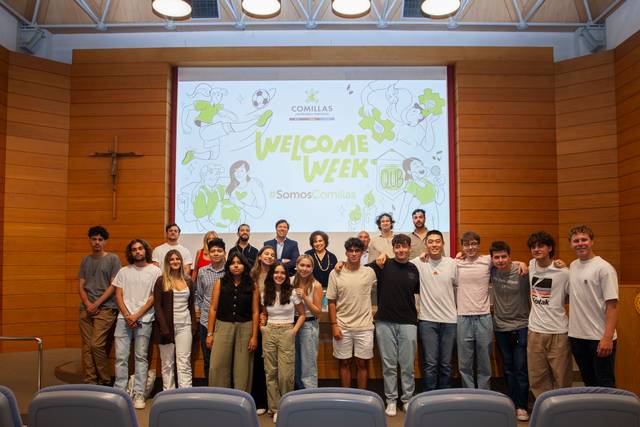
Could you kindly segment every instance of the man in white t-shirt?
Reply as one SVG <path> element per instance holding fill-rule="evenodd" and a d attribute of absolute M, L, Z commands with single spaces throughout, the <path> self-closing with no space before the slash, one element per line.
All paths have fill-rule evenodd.
<path fill-rule="evenodd" d="M 580 370 L 585 386 L 615 387 L 616 326 L 618 314 L 618 276 L 612 265 L 593 252 L 593 231 L 583 224 L 572 228 L 569 233 L 569 241 L 578 258 L 570 264 L 570 290 L 569 294 L 570 314 L 568 327 L 572 353 Z"/>
<path fill-rule="evenodd" d="M 357 387 L 363 389 L 367 389 L 367 360 L 373 358 L 373 337 L 374 329 L 371 300 L 371 292 L 376 283 L 376 276 L 373 269 L 360 265 L 360 260 L 364 247 L 362 241 L 356 238 L 350 238 L 345 242 L 346 256 L 347 260 L 340 272 L 334 270 L 330 273 L 327 291 L 328 306 L 333 338 L 333 355 L 339 362 L 340 379 L 342 387 L 351 387 L 351 371 L 352 359 L 355 359 L 357 371 Z"/>
<path fill-rule="evenodd" d="M 115 288 L 116 301 L 119 311 L 114 335 L 115 339 L 115 372 L 116 378 L 114 387 L 126 390 L 129 374 L 128 365 L 131 341 L 134 340 L 135 362 L 135 374 L 133 403 L 136 409 L 145 409 L 145 388 L 147 379 L 148 363 L 148 349 L 154 317 L 153 300 L 153 289 L 156 281 L 162 274 L 160 269 L 151 263 L 151 249 L 146 241 L 139 239 L 134 239 L 127 245 L 126 254 L 128 265 L 119 270 L 112 283 Z"/>
<path fill-rule="evenodd" d="M 527 243 L 533 257 L 529 265 L 529 275 L 531 298 L 531 309 L 529 317 L 527 345 L 527 360 L 530 388 L 536 398 L 542 393 L 553 389 L 570 387 L 572 383 L 572 366 L 570 345 L 567 333 L 568 329 L 568 321 L 565 305 L 569 290 L 569 272 L 567 268 L 558 268 L 554 263 L 553 258 L 555 251 L 555 240 L 549 233 L 542 231 L 531 233 Z"/>
<path fill-rule="evenodd" d="M 419 323 L 419 333 L 422 345 L 423 367 L 423 382 L 425 391 L 448 388 L 450 387 L 452 353 L 456 341 L 457 313 L 454 289 L 457 285 L 457 265 L 456 260 L 443 256 L 444 244 L 444 238 L 441 232 L 437 230 L 429 230 L 425 238 L 428 258 L 426 262 L 416 258 L 410 261 L 417 267 L 420 278 L 420 291 L 419 296 L 420 306 L 418 315 Z"/>
<path fill-rule="evenodd" d="M 179 251 L 183 258 L 183 267 L 187 275 L 190 275 L 193 258 L 191 252 L 185 247 L 179 244 L 178 241 L 181 231 L 180 227 L 177 224 L 173 223 L 168 225 L 165 227 L 166 237 L 166 242 L 163 244 L 154 248 L 152 256 L 152 262 L 162 270 L 164 263 L 164 259 L 166 255 L 170 250 L 174 249 Z"/>

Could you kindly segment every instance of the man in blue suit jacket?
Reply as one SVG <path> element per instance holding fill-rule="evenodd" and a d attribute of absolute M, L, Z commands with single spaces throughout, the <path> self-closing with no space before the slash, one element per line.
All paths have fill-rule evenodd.
<path fill-rule="evenodd" d="M 264 242 L 264 246 L 270 246 L 274 248 L 276 252 L 277 261 L 285 265 L 290 276 L 293 275 L 295 271 L 295 265 L 296 261 L 299 256 L 299 251 L 297 242 L 286 237 L 289 229 L 289 224 L 285 219 L 281 219 L 276 222 L 276 238 Z"/>

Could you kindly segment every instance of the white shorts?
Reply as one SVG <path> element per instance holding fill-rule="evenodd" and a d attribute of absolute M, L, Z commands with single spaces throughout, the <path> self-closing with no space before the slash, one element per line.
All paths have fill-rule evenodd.
<path fill-rule="evenodd" d="M 360 359 L 373 359 L 374 330 L 358 331 L 341 330 L 343 336 L 341 340 L 337 340 L 333 337 L 333 356 L 337 359 L 349 359 L 354 356 Z"/>

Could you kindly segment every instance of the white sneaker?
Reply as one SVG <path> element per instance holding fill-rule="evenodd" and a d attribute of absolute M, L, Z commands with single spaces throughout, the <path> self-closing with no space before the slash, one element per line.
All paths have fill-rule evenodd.
<path fill-rule="evenodd" d="M 396 403 L 388 403 L 386 408 L 385 413 L 388 416 L 396 416 L 397 410 Z"/>
<path fill-rule="evenodd" d="M 278 413 L 276 413 L 278 412 L 274 413 L 273 418 L 273 422 L 276 423 L 277 423 L 277 419 Z"/>
<path fill-rule="evenodd" d="M 529 416 L 527 411 L 524 409 L 517 409 L 516 412 L 516 416 L 519 421 L 527 421 L 529 420 Z"/>
<path fill-rule="evenodd" d="M 266 409 L 264 408 L 260 408 L 256 410 L 256 415 L 260 416 L 266 413 Z"/>
<path fill-rule="evenodd" d="M 145 400 L 143 396 L 138 394 L 135 394 L 133 400 L 133 404 L 136 410 L 137 409 L 144 409 L 146 405 L 146 404 Z"/>

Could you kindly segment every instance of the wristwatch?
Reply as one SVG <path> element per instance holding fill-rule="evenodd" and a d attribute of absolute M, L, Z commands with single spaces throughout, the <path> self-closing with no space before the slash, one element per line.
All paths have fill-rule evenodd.
<path fill-rule="evenodd" d="M 207 335 L 207 337 L 211 337 L 215 334 L 212 332 L 208 332 Z"/>

